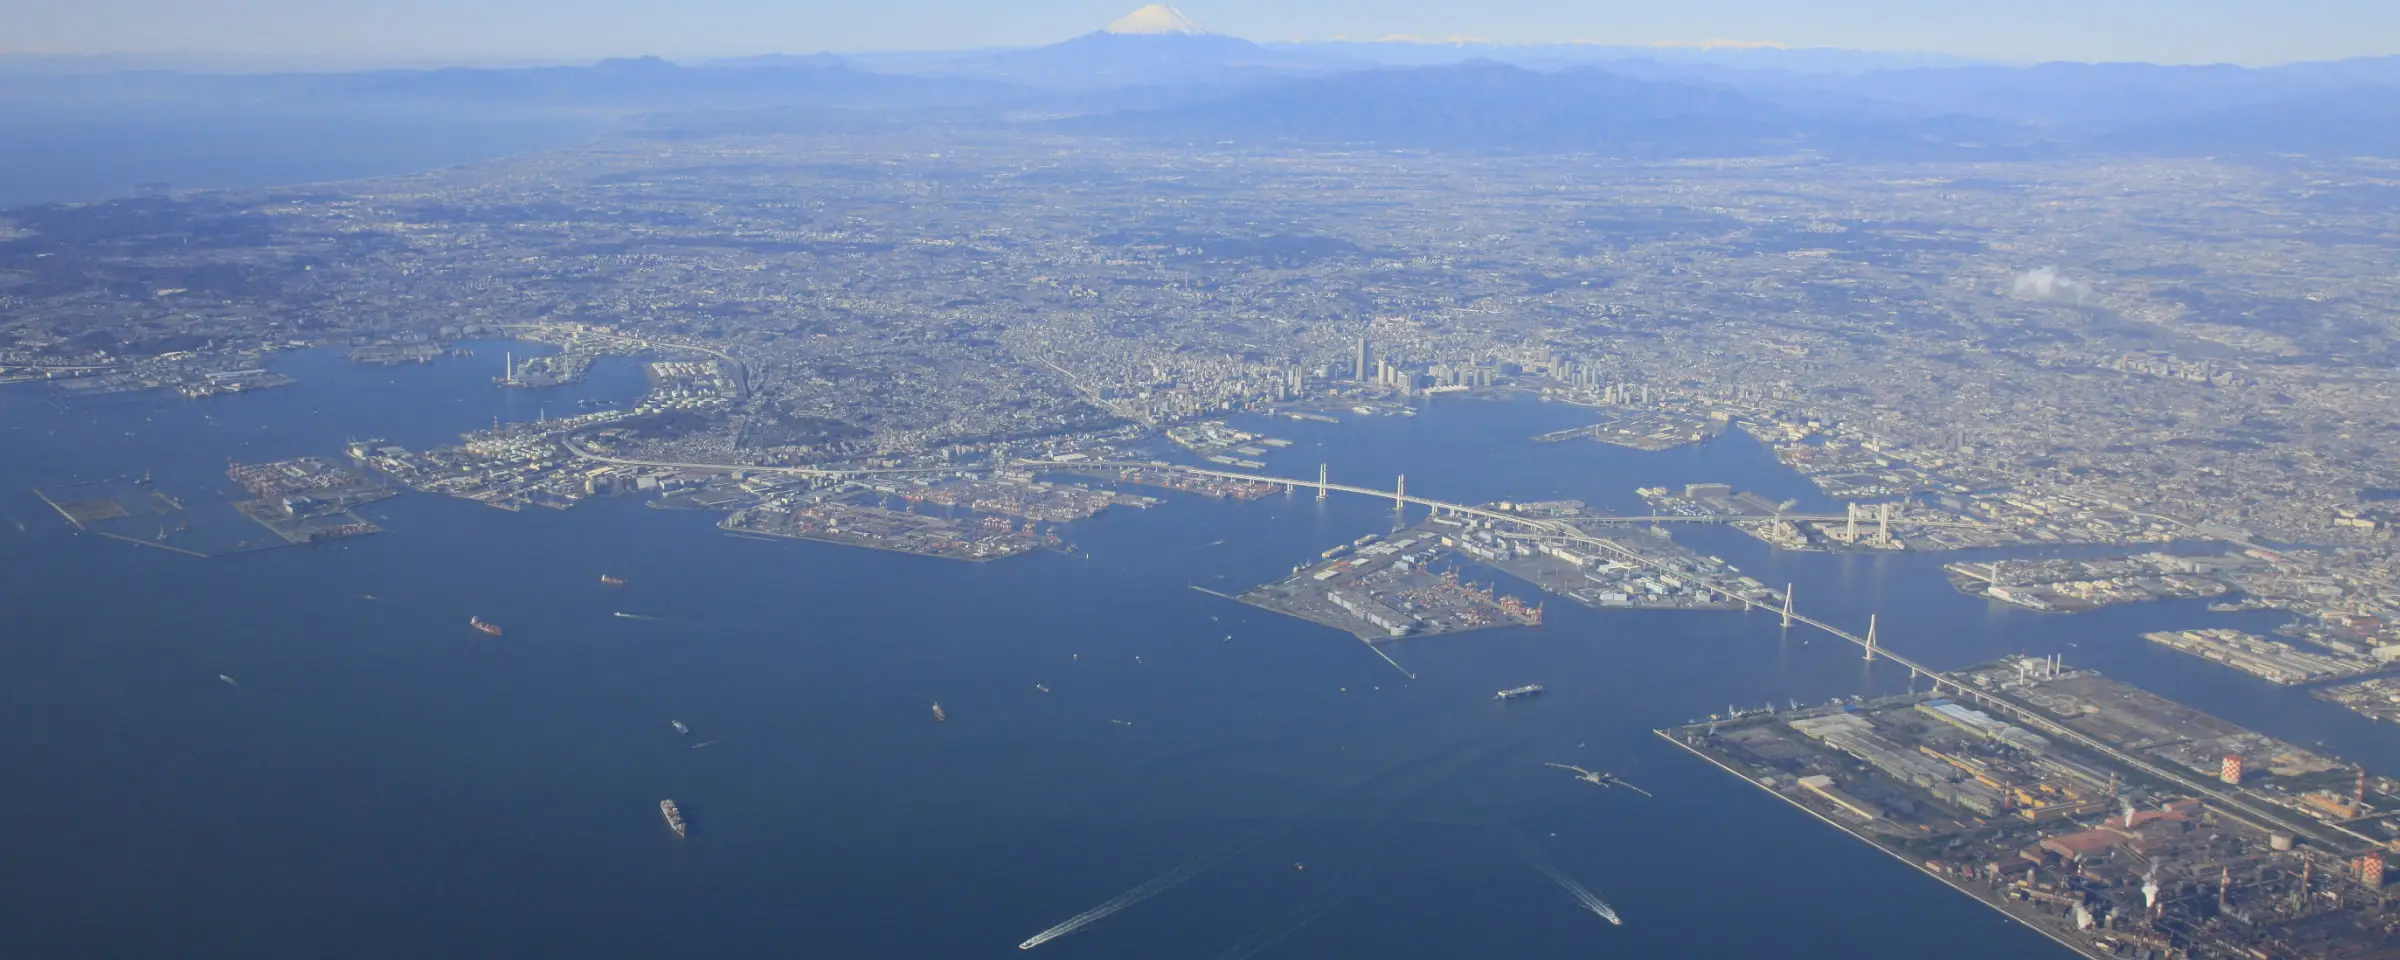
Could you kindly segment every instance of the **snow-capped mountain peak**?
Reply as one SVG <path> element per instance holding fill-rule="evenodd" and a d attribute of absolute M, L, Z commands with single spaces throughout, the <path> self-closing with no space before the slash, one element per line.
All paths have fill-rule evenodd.
<path fill-rule="evenodd" d="M 1106 33 L 1124 35 L 1147 35 L 1198 36 L 1207 35 L 1208 31 L 1175 8 L 1165 4 L 1151 4 L 1142 7 L 1110 23 L 1102 31 Z"/>

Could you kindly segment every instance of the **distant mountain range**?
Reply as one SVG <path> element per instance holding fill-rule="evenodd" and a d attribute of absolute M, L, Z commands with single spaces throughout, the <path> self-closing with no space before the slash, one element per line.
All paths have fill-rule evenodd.
<path fill-rule="evenodd" d="M 1128 34 L 1099 31 L 1040 48 L 983 52 L 885 67 L 890 70 L 921 76 L 971 77 L 1057 90 L 1086 92 L 1117 88 L 1148 86 L 1159 87 L 1220 86 L 1311 74 L 1329 69 L 1320 59 L 1290 52 L 1276 52 L 1239 38 L 1203 33 Z"/>
<path fill-rule="evenodd" d="M 207 74 L 142 71 L 63 75 L 0 75 L 0 103 L 137 100 L 152 102 L 237 100 L 271 106 L 458 106 L 466 108 L 560 108 L 641 111 L 806 106 L 836 106 L 863 109 L 989 103 L 1010 96 L 1010 91 L 976 79 L 893 75 L 859 70 L 833 57 L 770 57 L 744 61 L 685 66 L 656 58 L 615 59 L 586 66 L 388 70 L 326 73 Z"/>
<path fill-rule="evenodd" d="M 96 68 L 109 60 L 72 59 L 73 69 L 43 69 L 33 60 L 0 56 L 0 104 L 257 103 L 344 109 L 578 110 L 647 116 L 638 129 L 713 132 L 810 127 L 833 115 L 847 123 L 978 122 L 1122 136 L 1475 150 L 1584 151 L 1640 156 L 1719 155 L 1806 150 L 1884 156 L 1990 156 L 2038 153 L 2400 154 L 2400 56 L 2258 68 L 2064 63 L 2012 66 L 1853 51 L 1398 42 L 1261 44 L 1209 32 L 1172 8 L 1154 4 L 1089 34 L 1038 48 L 846 57 L 781 55 L 680 64 L 648 57 L 577 66 L 241 74 Z"/>

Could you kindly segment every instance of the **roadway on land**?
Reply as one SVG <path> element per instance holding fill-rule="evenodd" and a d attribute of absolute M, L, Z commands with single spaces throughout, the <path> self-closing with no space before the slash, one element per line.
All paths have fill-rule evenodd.
<path fill-rule="evenodd" d="M 591 460 L 618 465 L 655 467 L 716 472 L 737 472 L 837 478 L 868 475 L 982 472 L 990 468 L 941 467 L 937 468 L 853 468 L 835 469 L 802 467 L 683 462 L 623 458 L 598 453 L 583 445 L 581 438 L 568 433 L 561 442 L 577 455 Z"/>

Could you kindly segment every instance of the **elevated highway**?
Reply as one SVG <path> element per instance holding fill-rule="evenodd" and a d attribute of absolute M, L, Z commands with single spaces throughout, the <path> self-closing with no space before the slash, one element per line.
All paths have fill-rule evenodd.
<path fill-rule="evenodd" d="M 2216 804 L 2220 811 L 2247 821 L 2260 830 L 2284 830 L 2340 846 L 2342 840 L 2367 847 L 2379 846 L 2374 839 L 2342 825 L 2321 823 L 2263 807 L 2248 797 L 2116 747 L 2058 722 L 2036 707 L 1998 692 L 1968 684 L 1882 645 L 1872 630 L 1864 636 L 1786 607 L 1777 612 L 1791 623 L 1803 624 L 1861 648 L 1867 662 L 1880 658 L 1928 679 L 1937 693 L 1946 688 L 1955 697 L 1993 709 L 2053 739 L 2068 742 Z M 1208 476 L 1370 496 L 1510 525 L 1519 538 L 1571 542 L 1598 549 L 1634 565 L 1657 568 L 1664 564 L 1614 542 L 1582 531 L 1575 524 L 1598 522 L 1724 521 L 1715 517 L 1604 517 L 1536 518 L 1369 487 L 1155 463 L 1083 462 L 1085 467 L 1172 469 Z M 1078 466 L 1047 461 L 1026 461 L 1023 466 Z M 1725 594 L 1726 598 L 1755 607 L 1747 598 Z M 1816 519 L 1785 515 L 1785 519 Z M 1776 598 L 1788 603 L 1788 593 Z"/>
<path fill-rule="evenodd" d="M 875 475 L 964 473 L 979 472 L 985 468 L 826 468 L 683 462 L 626 458 L 602 454 L 592 450 L 577 436 L 569 434 L 562 438 L 563 444 L 578 456 L 598 462 L 617 465 L 654 467 L 713 472 L 766 474 L 830 478 L 834 479 Z"/>
<path fill-rule="evenodd" d="M 2038 708 L 2001 693 L 1969 684 L 1882 645 L 1872 630 L 1864 636 L 1790 608 L 1788 591 L 1776 598 L 1786 605 L 1776 614 L 1861 648 L 1868 663 L 1880 658 L 1928 679 L 1937 693 L 1946 688 L 1955 697 L 1993 709 L 2044 735 L 2070 743 L 2216 804 L 2220 810 L 2264 830 L 2283 830 L 2333 845 L 2379 846 L 2374 839 L 2342 825 L 2317 822 L 2266 809 L 2249 798 L 2116 747 L 2057 722 Z M 1720 522 L 1727 518 L 1669 517 L 1600 517 L 1538 518 L 1370 487 L 1187 466 L 1157 461 L 1100 461 L 1016 460 L 1007 467 L 1069 471 L 1145 469 L 1173 471 L 1211 477 L 1373 497 L 1455 515 L 1475 517 L 1510 526 L 1509 537 L 1571 543 L 1598 550 L 1640 567 L 1661 568 L 1664 563 L 1576 527 L 1579 523 Z M 571 435 L 566 442 L 577 454 L 600 462 L 688 469 L 753 472 L 838 478 L 863 475 L 985 472 L 993 468 L 954 468 L 837 469 L 684 463 L 617 458 L 592 453 Z M 1755 608 L 1750 599 L 1724 593 L 1730 599 Z"/>

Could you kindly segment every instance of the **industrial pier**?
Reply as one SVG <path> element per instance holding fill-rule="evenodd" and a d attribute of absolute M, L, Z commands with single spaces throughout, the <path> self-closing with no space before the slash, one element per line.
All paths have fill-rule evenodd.
<path fill-rule="evenodd" d="M 2387 856 L 2400 855 L 2399 785 L 2353 766 L 2241 728 L 2088 671 L 2069 671 L 2053 660 L 2014 658 L 1944 676 L 1975 691 L 1975 698 L 1932 691 L 1796 710 L 1741 713 L 1658 731 L 1660 736 L 2091 958 L 2338 960 L 2383 956 L 2400 912 L 2388 908 L 2383 878 Z"/>

